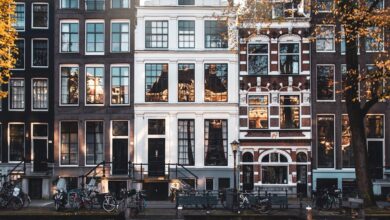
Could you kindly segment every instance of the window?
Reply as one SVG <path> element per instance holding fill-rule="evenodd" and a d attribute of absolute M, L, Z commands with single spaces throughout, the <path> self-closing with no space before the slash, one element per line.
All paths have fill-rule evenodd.
<path fill-rule="evenodd" d="M 214 189 L 214 179 L 212 178 L 206 178 L 206 190 L 209 191 L 213 191 Z"/>
<path fill-rule="evenodd" d="M 261 166 L 262 182 L 264 184 L 287 184 L 288 182 L 288 161 L 287 157 L 279 153 L 274 153 L 266 154 L 262 159 L 262 168 Z M 285 165 L 282 164 L 285 163 Z"/>
<path fill-rule="evenodd" d="M 204 134 L 205 141 L 205 166 L 227 166 L 228 164 L 227 156 L 228 144 L 227 120 L 211 119 L 205 119 L 205 136 Z"/>
<path fill-rule="evenodd" d="M 299 74 L 300 56 L 300 50 L 299 43 L 280 43 L 279 48 L 279 56 L 280 70 L 280 74 Z"/>
<path fill-rule="evenodd" d="M 319 52 L 334 52 L 335 50 L 335 41 L 334 30 L 334 26 L 326 26 L 324 25 L 319 28 L 316 39 L 316 51 Z"/>
<path fill-rule="evenodd" d="M 192 166 L 195 165 L 195 121 L 192 119 L 182 119 L 178 120 L 178 160 L 179 164 Z"/>
<path fill-rule="evenodd" d="M 178 101 L 181 102 L 194 102 L 195 100 L 195 65 L 193 64 L 178 64 Z"/>
<path fill-rule="evenodd" d="M 249 113 L 248 112 L 249 116 L 248 115 L 249 121 L 249 128 L 252 129 L 261 129 L 268 128 L 268 95 L 250 95 L 249 97 L 248 95 Z"/>
<path fill-rule="evenodd" d="M 383 115 L 368 115 L 367 114 L 365 123 L 366 127 L 366 132 L 367 138 L 384 138 L 384 119 Z"/>
<path fill-rule="evenodd" d="M 318 134 L 317 143 L 317 158 L 318 168 L 334 168 L 334 152 L 335 154 L 334 145 L 334 116 L 332 115 L 320 115 L 318 116 L 317 117 L 317 136 Z"/>
<path fill-rule="evenodd" d="M 77 105 L 79 100 L 79 68 L 76 66 L 62 66 L 60 67 L 61 75 L 61 104 L 64 105 Z"/>
<path fill-rule="evenodd" d="M 230 178 L 218 178 L 218 190 L 224 190 L 230 188 Z"/>
<path fill-rule="evenodd" d="M 85 6 L 87 11 L 101 11 L 105 9 L 105 0 L 85 0 Z"/>
<path fill-rule="evenodd" d="M 178 5 L 195 5 L 195 0 L 178 0 Z"/>
<path fill-rule="evenodd" d="M 25 106 L 25 83 L 24 79 L 10 79 L 9 84 L 9 106 L 10 110 L 24 110 Z"/>
<path fill-rule="evenodd" d="M 267 75 L 268 73 L 268 55 L 268 44 L 248 44 L 248 74 L 251 75 Z"/>
<path fill-rule="evenodd" d="M 379 9 L 383 9 L 384 7 L 384 2 L 383 0 L 379 0 L 379 1 L 375 7 L 373 8 L 377 10 Z M 366 6 L 368 7 L 372 7 L 370 6 L 376 1 L 374 0 L 366 0 L 365 3 L 366 1 Z"/>
<path fill-rule="evenodd" d="M 227 102 L 228 98 L 228 64 L 205 64 L 205 102 Z"/>
<path fill-rule="evenodd" d="M 32 28 L 48 28 L 49 24 L 49 7 L 48 3 L 33 3 L 32 6 Z"/>
<path fill-rule="evenodd" d="M 95 165 L 103 161 L 103 122 L 101 121 L 87 121 L 86 124 L 86 165 Z"/>
<path fill-rule="evenodd" d="M 228 48 L 227 33 L 227 26 L 226 22 L 212 21 L 205 21 L 205 47 L 208 48 Z"/>
<path fill-rule="evenodd" d="M 145 47 L 148 48 L 168 48 L 168 21 L 146 21 L 145 24 Z"/>
<path fill-rule="evenodd" d="M 125 8 L 129 8 L 130 4 L 129 6 L 129 1 L 131 0 L 112 0 L 112 8 L 115 9 Z"/>
<path fill-rule="evenodd" d="M 61 8 L 64 9 L 78 9 L 79 7 L 79 0 L 61 0 Z"/>
<path fill-rule="evenodd" d="M 335 0 L 317 0 L 317 11 L 320 12 L 330 12 L 332 11 L 334 6 L 333 5 L 333 1 Z"/>
<path fill-rule="evenodd" d="M 111 69 L 111 104 L 117 105 L 120 104 L 129 104 L 129 67 L 127 66 L 112 66 Z"/>
<path fill-rule="evenodd" d="M 32 42 L 32 49 L 33 47 L 32 56 L 32 66 L 35 67 L 48 67 L 49 52 L 48 49 L 48 40 L 46 39 L 33 39 Z"/>
<path fill-rule="evenodd" d="M 335 98 L 334 74 L 334 66 L 332 65 L 317 65 L 317 100 L 322 101 L 327 101 L 334 100 Z"/>
<path fill-rule="evenodd" d="M 280 128 L 283 129 L 292 129 L 299 128 L 300 126 L 300 96 L 298 95 L 280 95 Z"/>
<path fill-rule="evenodd" d="M 15 65 L 15 69 L 24 69 L 25 67 L 25 40 L 23 39 L 17 39 L 15 42 L 16 47 L 18 51 L 18 52 Z"/>
<path fill-rule="evenodd" d="M 130 47 L 129 40 L 129 36 L 130 38 L 129 31 L 129 23 L 127 22 L 112 22 L 111 43 L 111 48 L 112 52 L 127 52 L 130 50 L 129 45 Z"/>
<path fill-rule="evenodd" d="M 146 64 L 145 67 L 145 75 L 146 73 L 145 80 L 145 101 L 148 102 L 167 102 L 168 100 L 168 64 Z"/>
<path fill-rule="evenodd" d="M 48 108 L 48 84 L 48 80 L 46 79 L 33 79 L 32 81 L 33 97 L 33 101 L 32 99 L 33 105 L 33 110 L 47 110 Z"/>
<path fill-rule="evenodd" d="M 104 67 L 86 67 L 86 104 L 104 104 Z"/>
<path fill-rule="evenodd" d="M 79 52 L 79 25 L 78 21 L 74 22 L 73 22 L 63 21 L 65 22 L 61 22 L 61 52 Z"/>
<path fill-rule="evenodd" d="M 128 125 L 128 121 L 112 121 L 112 135 L 116 137 L 128 137 L 129 132 Z"/>
<path fill-rule="evenodd" d="M 22 161 L 24 157 L 25 143 L 25 125 L 21 123 L 9 123 L 8 127 L 9 131 L 9 161 Z"/>
<path fill-rule="evenodd" d="M 149 119 L 148 122 L 148 134 L 151 135 L 164 135 L 165 133 L 165 120 L 163 119 Z"/>
<path fill-rule="evenodd" d="M 25 4 L 23 3 L 16 3 L 15 12 L 13 16 L 14 16 L 15 22 L 13 25 L 16 30 L 19 31 L 24 31 L 25 29 Z"/>
<path fill-rule="evenodd" d="M 344 28 L 342 25 L 341 28 L 340 35 L 341 35 L 340 39 L 341 53 L 342 55 L 346 54 L 346 42 Z M 358 37 L 356 42 L 357 50 L 358 55 L 360 52 L 360 46 L 359 39 Z"/>
<path fill-rule="evenodd" d="M 342 154 L 343 166 L 345 168 L 351 168 L 355 167 L 355 163 L 353 154 L 353 150 L 351 144 L 351 130 L 350 128 L 348 115 L 342 115 L 342 126 L 341 145 Z"/>
<path fill-rule="evenodd" d="M 347 69 L 346 64 L 342 64 L 341 67 L 341 74 L 342 80 L 341 85 L 342 89 L 341 87 L 341 92 L 342 100 L 345 100 L 346 88 L 347 73 Z"/>
<path fill-rule="evenodd" d="M 101 54 L 104 53 L 104 40 L 105 42 L 104 35 L 104 23 L 102 22 L 95 22 L 87 21 L 86 26 L 87 31 L 86 32 L 86 44 L 87 42 L 86 48 L 86 52 L 89 53 L 97 53 Z"/>
<path fill-rule="evenodd" d="M 367 64 L 366 67 L 366 73 L 367 79 L 363 81 L 364 83 L 365 96 L 366 100 L 370 100 L 374 97 L 380 97 L 385 91 L 385 81 L 383 77 L 382 72 L 384 70 L 379 70 L 377 66 L 373 64 Z M 380 77 L 379 79 L 375 79 L 372 77 Z"/>
<path fill-rule="evenodd" d="M 302 162 L 303 162 L 303 163 L 308 161 L 307 154 L 303 152 L 298 152 L 300 153 L 297 153 L 296 157 L 296 161 L 297 163 Z"/>
<path fill-rule="evenodd" d="M 179 48 L 194 48 L 195 46 L 195 21 L 178 21 L 178 38 Z"/>
<path fill-rule="evenodd" d="M 77 165 L 78 163 L 78 152 L 79 148 L 78 143 L 78 122 L 76 121 L 62 121 L 60 123 L 61 137 L 60 135 L 61 147 L 61 165 Z"/>
<path fill-rule="evenodd" d="M 376 52 L 384 50 L 384 35 L 383 30 L 377 27 L 368 27 L 367 30 L 367 35 L 365 39 L 365 48 L 367 52 Z"/>

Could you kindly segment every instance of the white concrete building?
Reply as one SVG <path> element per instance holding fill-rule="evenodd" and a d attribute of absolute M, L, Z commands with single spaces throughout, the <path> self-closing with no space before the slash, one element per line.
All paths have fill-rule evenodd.
<path fill-rule="evenodd" d="M 137 25 L 135 33 L 135 61 L 134 88 L 135 94 L 134 161 L 135 179 L 141 180 L 144 189 L 153 190 L 157 192 L 152 199 L 158 199 L 165 198 L 168 194 L 168 184 L 172 183 L 172 179 L 180 179 L 187 178 L 186 182 L 198 189 L 216 190 L 220 188 L 233 187 L 233 154 L 229 143 L 238 138 L 238 70 L 237 55 L 222 32 L 227 33 L 228 28 L 226 22 L 218 21 L 214 14 L 222 12 L 223 7 L 227 6 L 227 0 L 147 0 L 141 2 L 137 12 Z M 168 169 L 168 163 L 179 164 L 178 177 L 172 164 Z"/>

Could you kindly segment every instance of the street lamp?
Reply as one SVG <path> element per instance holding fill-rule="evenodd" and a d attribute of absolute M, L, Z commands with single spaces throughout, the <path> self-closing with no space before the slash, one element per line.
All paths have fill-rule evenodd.
<path fill-rule="evenodd" d="M 236 156 L 239 146 L 239 142 L 235 140 L 231 143 L 230 144 L 232 149 L 234 160 L 233 168 L 234 178 L 234 191 L 233 206 L 234 208 L 237 207 L 237 185 L 236 168 Z"/>

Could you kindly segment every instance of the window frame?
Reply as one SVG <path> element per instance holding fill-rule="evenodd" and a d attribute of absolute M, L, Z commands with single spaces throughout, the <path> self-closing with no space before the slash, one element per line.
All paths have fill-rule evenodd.
<path fill-rule="evenodd" d="M 143 93 L 144 91 L 144 102 L 147 103 L 168 103 L 170 102 L 169 97 L 170 90 L 169 83 L 169 74 L 170 66 L 169 62 L 161 62 L 158 61 L 154 62 L 148 62 L 144 63 L 144 75 L 145 79 Z M 165 102 L 165 100 L 161 100 L 161 96 L 159 100 L 160 101 L 150 101 L 147 99 L 147 95 L 148 91 L 146 86 L 147 86 L 147 75 L 146 66 L 148 65 L 162 65 L 162 69 L 164 66 L 165 65 L 167 65 L 167 79 L 168 83 L 167 88 L 167 97 Z M 161 72 L 161 74 L 156 78 L 160 78 L 163 72 Z M 155 76 L 148 76 L 151 77 L 157 77 Z M 156 80 L 155 82 L 157 82 Z"/>
<path fill-rule="evenodd" d="M 210 47 L 207 46 L 207 36 L 210 35 L 218 35 L 216 34 L 207 34 L 206 29 L 206 23 L 209 22 L 216 22 L 216 27 L 218 27 L 218 22 L 220 21 L 213 19 L 205 19 L 203 23 L 204 33 L 203 38 L 204 36 L 204 48 L 207 50 L 225 50 L 229 49 L 229 39 L 226 40 L 226 42 L 224 42 L 224 40 L 221 35 L 221 43 L 225 43 L 226 43 L 226 47 L 223 47 L 221 44 L 221 47 L 212 47 L 210 41 Z M 226 32 L 228 35 L 228 23 L 226 23 Z M 220 35 L 221 33 L 217 34 Z"/>
<path fill-rule="evenodd" d="M 76 0 L 77 2 L 77 7 L 75 8 L 69 7 L 65 7 L 65 8 L 61 6 L 63 5 L 63 1 L 71 1 L 73 0 L 61 0 L 59 7 L 60 9 L 71 10 L 80 9 L 80 0 Z"/>
<path fill-rule="evenodd" d="M 278 126 L 280 130 L 286 130 L 284 131 L 293 130 L 298 130 L 302 129 L 302 93 L 300 92 L 281 92 L 283 93 L 279 93 L 277 97 L 278 97 L 278 104 L 279 110 L 278 114 L 279 122 L 279 126 Z M 283 107 L 287 107 L 294 108 L 298 107 L 299 109 L 299 126 L 296 128 L 281 128 L 282 121 L 281 120 L 281 115 L 282 109 Z M 297 105 L 287 105 L 283 104 L 282 106 L 280 99 L 281 101 L 281 96 L 298 96 L 299 98 L 299 104 Z"/>
<path fill-rule="evenodd" d="M 178 149 L 177 153 L 178 153 L 177 161 L 181 164 L 183 165 L 192 167 L 196 165 L 196 143 L 195 145 L 196 137 L 195 139 L 196 131 L 196 124 L 195 119 L 187 118 L 178 118 L 177 121 L 177 126 L 178 132 L 177 139 L 178 143 L 177 147 Z M 183 145 L 180 145 L 180 140 L 184 140 L 191 141 L 193 140 L 194 145 L 192 146 L 191 147 L 193 151 L 193 156 L 194 164 L 189 164 L 189 160 L 189 158 L 181 157 L 184 151 L 181 151 Z M 190 123 L 190 126 L 192 121 L 193 123 L 193 135 L 194 133 L 193 139 L 188 140 L 188 138 L 180 138 L 180 128 L 179 121 L 184 121 L 187 123 L 191 122 Z M 187 160 L 188 162 L 188 163 L 181 163 L 182 160 Z M 184 147 L 188 147 L 187 145 Z M 189 152 L 185 151 L 186 152 L 188 153 Z"/>
<path fill-rule="evenodd" d="M 25 78 L 17 77 L 13 77 L 9 79 L 8 86 L 8 111 L 17 111 L 21 112 L 25 111 L 26 107 L 26 82 Z M 23 108 L 19 108 L 15 109 L 10 107 L 12 107 L 11 102 L 12 104 L 11 89 L 11 80 L 16 80 L 14 79 L 19 80 L 23 80 L 24 84 L 23 93 L 24 100 L 23 98 L 24 105 L 23 103 Z"/>
<path fill-rule="evenodd" d="M 203 65 L 203 80 L 204 78 L 203 85 L 203 95 L 204 93 L 203 102 L 206 103 L 229 103 L 230 99 L 229 98 L 229 62 L 220 62 L 216 61 L 214 62 L 204 62 Z M 226 83 L 226 101 L 206 101 L 206 74 L 206 66 L 208 66 L 210 68 L 211 65 L 226 65 L 227 70 L 226 74 L 226 78 L 227 82 Z M 195 75 L 196 77 L 196 72 Z"/>
<path fill-rule="evenodd" d="M 194 49 L 196 46 L 196 21 L 194 20 L 189 20 L 191 19 L 185 20 L 187 19 L 182 19 L 177 21 L 178 34 L 177 37 L 177 44 L 179 49 Z M 191 34 L 180 34 L 180 30 L 179 25 L 180 22 L 193 22 L 194 24 L 193 35 Z M 193 36 L 194 38 L 193 42 L 189 41 L 180 41 L 180 36 Z M 184 43 L 182 44 L 189 43 L 193 43 L 194 46 L 190 47 L 182 47 L 181 48 L 180 43 Z"/>
<path fill-rule="evenodd" d="M 84 105 L 87 106 L 104 106 L 105 104 L 106 95 L 105 86 L 106 71 L 105 66 L 104 64 L 86 64 L 84 68 L 84 79 L 85 85 L 84 90 L 85 88 L 84 97 Z M 103 70 L 102 83 L 103 81 L 102 89 L 103 87 L 103 103 L 95 104 L 88 104 L 87 101 L 87 80 L 87 68 L 102 68 Z M 93 95 L 96 95 L 96 91 L 95 94 Z M 97 85 L 94 86 L 97 87 Z M 96 77 L 95 75 L 94 77 Z"/>
<path fill-rule="evenodd" d="M 71 106 L 79 106 L 80 104 L 80 66 L 77 64 L 61 64 L 59 67 L 59 105 L 60 107 Z M 78 75 L 77 79 L 78 79 L 77 83 L 78 87 L 78 99 L 77 104 L 68 104 L 62 103 L 62 71 L 61 73 L 62 68 L 78 68 Z"/>
<path fill-rule="evenodd" d="M 79 20 L 75 19 L 68 20 L 66 19 L 62 19 L 64 20 L 60 20 L 59 37 L 60 44 L 59 47 L 59 53 L 65 53 L 63 54 L 70 53 L 80 53 L 80 24 Z M 65 24 L 77 24 L 78 26 L 78 38 L 79 42 L 78 43 L 78 47 L 77 51 L 63 51 L 62 48 L 63 41 L 62 40 L 62 25 Z M 68 32 L 68 34 L 70 33 L 72 32 Z M 73 42 L 68 42 L 71 43 Z M 70 46 L 69 47 L 70 49 Z"/>
<path fill-rule="evenodd" d="M 144 45 L 146 50 L 166 50 L 168 49 L 170 45 L 169 44 L 169 20 L 145 20 L 145 36 L 144 36 L 145 41 L 145 45 Z M 158 34 L 152 34 L 154 33 L 148 34 L 147 31 L 147 22 L 158 22 L 167 23 L 167 32 L 165 35 L 164 33 Z M 147 44 L 147 36 L 157 36 L 155 35 L 160 36 L 167 36 L 167 42 L 166 40 L 167 45 L 166 47 L 162 46 L 162 47 L 154 47 L 152 46 L 148 47 Z M 161 42 L 162 45 L 165 43 L 163 39 Z M 153 41 L 150 41 L 149 44 L 150 46 Z M 165 29 L 163 28 L 165 27 L 161 27 L 162 28 L 161 30 Z M 158 42 L 157 40 L 156 43 Z"/>
<path fill-rule="evenodd" d="M 270 74 L 270 46 L 269 42 L 264 41 L 261 41 L 257 42 L 248 42 L 247 45 L 247 72 L 248 76 L 266 76 Z M 267 57 L 267 74 L 250 74 L 249 69 L 249 56 L 263 56 L 266 55 Z M 249 45 L 258 45 L 265 44 L 267 45 L 267 53 L 250 53 L 249 50 Z"/>
<path fill-rule="evenodd" d="M 50 62 L 50 53 L 49 55 L 50 51 L 49 49 L 50 45 L 50 42 L 48 38 L 32 38 L 31 41 L 31 67 L 34 68 L 49 68 Z M 35 66 L 33 65 L 34 55 L 34 42 L 35 40 L 40 41 L 41 41 L 45 40 L 47 43 L 47 49 L 46 47 L 47 55 L 47 66 Z"/>
<path fill-rule="evenodd" d="M 85 38 L 84 42 L 85 52 L 84 50 L 85 55 L 104 55 L 106 51 L 105 45 L 106 43 L 106 35 L 105 24 L 105 20 L 103 19 L 88 19 L 86 20 L 85 21 L 85 25 L 84 29 L 85 34 L 84 38 Z M 87 29 L 88 24 L 103 24 L 103 51 L 95 52 L 97 51 L 91 51 L 93 52 L 88 51 L 88 35 L 89 33 Z M 97 32 L 93 32 L 94 38 L 94 43 L 93 41 L 96 50 L 96 44 L 99 42 L 96 42 L 96 36 Z"/>
<path fill-rule="evenodd" d="M 318 13 L 332 13 L 333 8 L 334 10 L 335 4 L 333 0 L 329 0 L 332 1 L 332 5 L 330 10 L 319 10 L 322 8 L 316 8 L 318 9 Z M 318 5 L 318 0 L 317 3 Z"/>
<path fill-rule="evenodd" d="M 248 93 L 247 96 L 248 103 L 247 106 L 248 112 L 248 116 L 247 121 L 248 129 L 253 130 L 265 130 L 270 129 L 270 96 L 272 96 L 268 93 Z M 266 106 L 267 110 L 267 127 L 265 128 L 251 128 L 250 125 L 250 118 L 249 114 L 251 106 L 263 108 Z M 267 96 L 267 105 L 262 104 L 254 105 L 249 103 L 249 96 Z"/>
<path fill-rule="evenodd" d="M 122 19 L 114 19 L 110 21 L 110 52 L 113 53 L 129 53 L 131 50 L 131 30 L 131 25 L 130 20 Z M 122 50 L 117 51 L 113 51 L 113 24 L 115 23 L 124 24 L 128 24 L 128 46 L 126 51 L 120 51 Z M 121 34 L 125 32 L 123 32 L 115 32 Z M 122 37 L 121 40 L 120 45 L 122 45 Z"/>
<path fill-rule="evenodd" d="M 79 139 L 80 137 L 78 133 L 77 134 L 77 163 L 75 164 L 62 164 L 62 158 L 61 160 L 62 154 L 62 123 L 65 122 L 72 122 L 77 124 L 77 128 L 79 131 L 80 127 L 78 120 L 61 120 L 57 123 L 59 123 L 59 160 L 59 167 L 79 167 L 80 161 L 80 143 Z"/>
<path fill-rule="evenodd" d="M 316 53 L 335 53 L 336 51 L 336 36 L 335 25 L 331 24 L 323 24 L 319 25 L 316 25 L 317 28 L 318 26 L 321 30 L 322 27 L 331 27 L 332 29 L 333 35 L 332 46 L 332 50 L 319 50 L 317 46 L 317 43 L 319 35 L 316 35 L 315 42 L 315 49 Z M 327 36 L 326 34 L 325 38 L 321 38 L 322 40 L 326 39 L 330 39 L 328 34 Z"/>
<path fill-rule="evenodd" d="M 336 100 L 336 73 L 335 64 L 316 64 L 316 99 L 317 102 L 335 102 Z M 318 67 L 321 67 L 319 66 L 328 67 L 332 67 L 333 69 L 333 98 L 328 100 L 326 99 L 319 99 L 318 94 L 319 94 L 318 85 L 319 82 L 318 77 Z M 340 70 L 340 74 L 342 78 L 341 72 Z"/>
<path fill-rule="evenodd" d="M 49 29 L 50 21 L 50 12 L 49 3 L 47 2 L 33 2 L 31 6 L 31 29 Z M 34 5 L 47 5 L 47 18 L 46 27 L 34 27 Z"/>
<path fill-rule="evenodd" d="M 49 79 L 47 78 L 38 77 L 36 78 L 31 78 L 31 107 L 31 111 L 36 111 L 45 112 L 49 111 L 49 102 L 50 104 L 49 97 L 49 90 L 50 92 L 49 83 Z M 47 83 L 47 94 L 46 92 L 47 100 L 47 108 L 34 108 L 34 80 L 45 80 Z"/>
<path fill-rule="evenodd" d="M 324 170 L 335 170 L 337 161 L 336 160 L 336 147 L 337 149 L 336 142 L 336 115 L 334 114 L 329 114 L 325 113 L 327 114 L 317 114 L 315 120 L 316 118 L 316 123 L 315 127 L 316 131 L 316 153 L 316 161 L 317 169 Z M 329 117 L 329 116 L 333 117 L 333 146 L 333 167 L 319 167 L 318 151 L 319 147 L 318 143 L 319 143 L 318 125 L 318 121 L 319 117 Z"/>
<path fill-rule="evenodd" d="M 105 6 L 106 4 L 105 0 L 84 0 L 85 2 L 84 1 L 85 7 L 85 11 L 90 12 L 97 12 L 104 11 L 106 10 Z M 89 1 L 93 2 L 94 4 L 94 9 L 88 9 L 88 7 L 87 6 Z M 102 10 L 98 10 L 97 7 L 98 4 L 97 3 L 102 1 L 103 3 L 103 8 Z"/>
<path fill-rule="evenodd" d="M 128 6 L 127 7 L 123 7 L 115 8 L 113 6 L 113 1 L 115 0 L 111 0 L 110 3 L 110 8 L 113 9 L 117 10 L 120 9 L 118 10 L 122 9 L 126 9 L 131 8 L 131 0 L 128 0 Z M 123 2 L 122 1 L 124 0 L 121 0 L 121 6 Z"/>
<path fill-rule="evenodd" d="M 178 62 L 177 65 L 177 76 L 178 74 L 177 81 L 177 102 L 180 103 L 195 103 L 196 101 L 196 92 L 197 90 L 195 85 L 196 83 L 196 63 L 186 62 Z M 193 65 L 194 69 L 194 100 L 192 101 L 181 101 L 180 98 L 179 80 L 179 66 L 182 65 Z"/>
<path fill-rule="evenodd" d="M 11 159 L 10 150 L 11 149 L 10 142 L 10 125 L 23 125 L 24 129 L 24 132 L 22 133 L 26 134 L 26 124 L 23 122 L 9 122 L 7 128 L 7 139 L 8 159 L 8 163 L 18 163 L 21 161 L 14 161 L 9 159 Z M 24 134 L 23 137 L 23 148 L 24 148 L 23 152 L 23 156 L 25 156 L 26 150 L 26 138 Z"/>
<path fill-rule="evenodd" d="M 87 142 L 87 123 L 90 122 L 101 122 L 102 124 L 103 129 L 102 130 L 102 139 L 103 137 L 102 144 L 102 160 L 101 162 L 105 160 L 105 144 L 106 146 L 105 139 L 105 125 L 104 120 L 85 120 L 84 123 L 84 143 L 83 143 L 85 147 L 84 160 L 84 166 L 87 167 L 94 167 L 99 163 L 89 164 L 87 162 L 87 147 L 88 149 Z M 94 134 L 96 134 L 95 131 Z M 95 158 L 94 158 L 95 160 L 97 159 Z M 96 145 L 96 142 L 95 143 Z"/>
<path fill-rule="evenodd" d="M 18 30 L 15 25 L 14 27 L 17 33 L 18 32 L 25 32 L 26 30 L 26 7 L 24 2 L 15 2 L 14 4 L 16 5 L 14 6 L 17 7 L 17 5 L 23 5 L 24 17 L 24 24 L 23 29 L 20 29 Z M 16 12 L 16 8 L 15 9 L 15 13 Z M 16 15 L 16 13 L 14 14 Z"/>
<path fill-rule="evenodd" d="M 291 41 L 287 40 L 283 40 L 278 42 L 278 75 L 292 76 L 296 76 L 301 74 L 302 70 L 302 46 L 300 41 L 291 40 L 293 41 Z M 298 44 L 298 53 L 283 53 L 284 56 L 294 56 L 298 55 L 298 73 L 296 74 L 292 73 L 288 74 L 282 74 L 281 67 L 281 61 L 280 63 L 282 53 L 280 52 L 280 48 L 281 44 Z"/>
<path fill-rule="evenodd" d="M 131 73 L 130 75 L 131 68 L 130 70 L 130 64 L 111 64 L 110 67 L 110 106 L 130 106 L 130 98 L 131 92 L 130 77 Z M 128 91 L 129 92 L 128 96 L 127 105 L 126 103 L 122 104 L 113 104 L 112 101 L 112 88 L 113 83 L 112 76 L 112 68 L 116 68 L 114 67 L 128 68 L 129 72 L 128 79 L 129 79 L 128 82 L 128 88 L 129 86 Z"/>
<path fill-rule="evenodd" d="M 25 38 L 17 38 L 15 41 L 15 43 L 20 40 L 23 41 L 23 68 L 16 68 L 10 69 L 13 71 L 22 71 L 26 69 L 26 59 L 25 61 L 26 57 L 26 42 Z"/>

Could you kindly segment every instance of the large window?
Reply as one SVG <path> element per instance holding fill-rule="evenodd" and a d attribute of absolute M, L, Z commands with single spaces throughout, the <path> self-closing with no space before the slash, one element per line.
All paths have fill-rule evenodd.
<path fill-rule="evenodd" d="M 104 32 L 104 23 L 102 22 L 93 22 L 87 21 L 86 26 L 86 52 L 96 54 L 96 53 L 100 54 L 104 53 L 104 45 L 105 41 Z"/>
<path fill-rule="evenodd" d="M 365 48 L 367 52 L 375 52 L 382 51 L 384 48 L 384 35 L 383 30 L 377 27 L 370 27 L 368 28 L 367 29 L 367 33 L 368 33 L 365 39 Z"/>
<path fill-rule="evenodd" d="M 33 3 L 32 6 L 32 28 L 48 28 L 49 24 L 49 7 L 48 3 Z"/>
<path fill-rule="evenodd" d="M 60 135 L 61 147 L 61 165 L 77 165 L 78 163 L 78 152 L 79 148 L 78 143 L 78 122 L 76 121 L 62 121 L 60 123 L 61 137 Z"/>
<path fill-rule="evenodd" d="M 178 162 L 183 165 L 195 165 L 195 121 L 192 119 L 181 119 L 179 120 L 178 121 Z"/>
<path fill-rule="evenodd" d="M 205 47 L 208 48 L 228 48 L 227 31 L 228 31 L 226 22 L 214 21 L 205 21 Z"/>
<path fill-rule="evenodd" d="M 178 64 L 178 101 L 181 102 L 194 102 L 195 100 L 195 65 L 193 64 Z"/>
<path fill-rule="evenodd" d="M 33 79 L 32 81 L 32 85 L 33 101 L 32 99 L 33 105 L 33 110 L 47 110 L 49 101 L 48 100 L 48 80 L 46 79 Z"/>
<path fill-rule="evenodd" d="M 267 75 L 268 73 L 268 66 L 269 60 L 268 62 L 269 57 L 268 52 L 268 44 L 248 44 L 248 74 L 251 75 Z"/>
<path fill-rule="evenodd" d="M 195 21 L 178 21 L 178 38 L 179 48 L 194 48 L 195 46 Z"/>
<path fill-rule="evenodd" d="M 129 8 L 130 4 L 129 5 L 130 0 L 112 0 L 111 3 L 112 3 L 111 7 L 114 9 L 127 8 Z"/>
<path fill-rule="evenodd" d="M 228 98 L 228 64 L 205 64 L 205 102 L 227 102 Z"/>
<path fill-rule="evenodd" d="M 335 151 L 334 144 L 334 116 L 332 115 L 321 115 L 317 116 L 317 157 L 318 168 L 334 168 L 334 155 Z"/>
<path fill-rule="evenodd" d="M 78 21 L 76 22 L 71 22 L 63 21 L 65 22 L 61 22 L 61 52 L 79 52 L 79 25 Z"/>
<path fill-rule="evenodd" d="M 86 124 L 86 164 L 89 165 L 95 165 L 103 161 L 103 122 L 101 121 L 87 121 Z"/>
<path fill-rule="evenodd" d="M 86 67 L 86 104 L 104 104 L 104 67 L 94 67 L 90 66 L 92 67 Z"/>
<path fill-rule="evenodd" d="M 129 23 L 127 22 L 112 22 L 111 37 L 111 51 L 114 52 L 128 52 L 130 49 L 130 45 L 129 41 L 130 41 L 129 27 Z"/>
<path fill-rule="evenodd" d="M 280 128 L 283 129 L 292 129 L 299 128 L 300 126 L 300 96 L 298 95 L 280 95 Z"/>
<path fill-rule="evenodd" d="M 32 42 L 32 66 L 35 67 L 48 67 L 49 54 L 48 47 L 48 40 L 46 39 L 33 39 Z"/>
<path fill-rule="evenodd" d="M 249 111 L 248 110 L 249 118 L 249 128 L 252 129 L 261 129 L 268 128 L 268 95 L 250 95 L 249 97 L 248 95 Z"/>
<path fill-rule="evenodd" d="M 105 0 L 85 0 L 85 4 L 87 12 L 88 11 L 101 11 L 105 9 Z"/>
<path fill-rule="evenodd" d="M 299 43 L 280 43 L 279 48 L 280 74 L 299 74 L 300 64 L 300 48 Z"/>
<path fill-rule="evenodd" d="M 167 102 L 168 100 L 168 64 L 146 64 L 145 67 L 145 101 L 148 102 Z"/>
<path fill-rule="evenodd" d="M 120 104 L 129 104 L 129 67 L 127 66 L 112 66 L 111 69 L 111 104 L 117 105 Z"/>
<path fill-rule="evenodd" d="M 21 123 L 10 123 L 9 126 L 9 161 L 19 161 L 23 160 L 24 156 L 25 140 L 25 125 Z"/>
<path fill-rule="evenodd" d="M 75 9 L 79 8 L 79 0 L 61 0 L 61 8 L 64 9 Z"/>
<path fill-rule="evenodd" d="M 17 39 L 15 42 L 16 47 L 18 51 L 17 57 L 16 58 L 15 69 L 24 69 L 25 67 L 25 40 L 23 39 Z"/>
<path fill-rule="evenodd" d="M 327 101 L 336 99 L 335 98 L 335 94 L 334 77 L 334 66 L 332 65 L 318 65 L 317 68 L 317 100 Z"/>
<path fill-rule="evenodd" d="M 261 171 L 262 177 L 262 183 L 265 184 L 288 184 L 288 160 L 284 155 L 277 153 L 272 153 L 265 155 L 262 159 L 261 163 L 262 163 Z M 285 163 L 285 165 L 281 164 Z"/>
<path fill-rule="evenodd" d="M 349 122 L 348 115 L 342 115 L 342 126 L 341 145 L 342 154 L 343 166 L 345 168 L 351 168 L 355 167 L 355 163 L 353 154 L 353 150 L 351 144 L 351 131 Z"/>
<path fill-rule="evenodd" d="M 23 3 L 16 3 L 15 11 L 14 15 L 13 15 L 15 19 L 15 23 L 13 24 L 14 28 L 18 31 L 24 31 L 25 29 L 25 4 Z"/>
<path fill-rule="evenodd" d="M 76 66 L 61 66 L 61 86 L 60 84 L 61 90 L 61 104 L 64 105 L 77 105 L 79 100 L 79 68 Z"/>
<path fill-rule="evenodd" d="M 227 166 L 228 164 L 227 154 L 228 148 L 228 131 L 227 120 L 211 119 L 207 119 L 205 122 L 205 136 L 204 134 L 205 142 L 205 166 Z"/>
<path fill-rule="evenodd" d="M 148 48 L 168 48 L 168 21 L 146 21 L 145 24 L 145 47 Z"/>
<path fill-rule="evenodd" d="M 9 109 L 12 110 L 24 110 L 25 106 L 25 83 L 24 79 L 10 79 L 9 84 Z"/>
<path fill-rule="evenodd" d="M 178 5 L 194 5 L 195 4 L 195 0 L 178 0 Z"/>
<path fill-rule="evenodd" d="M 328 26 L 322 25 L 324 26 L 320 26 L 318 32 L 316 39 L 316 51 L 319 52 L 334 52 L 335 50 L 335 39 L 334 32 L 335 34 L 334 27 L 335 26 Z"/>

